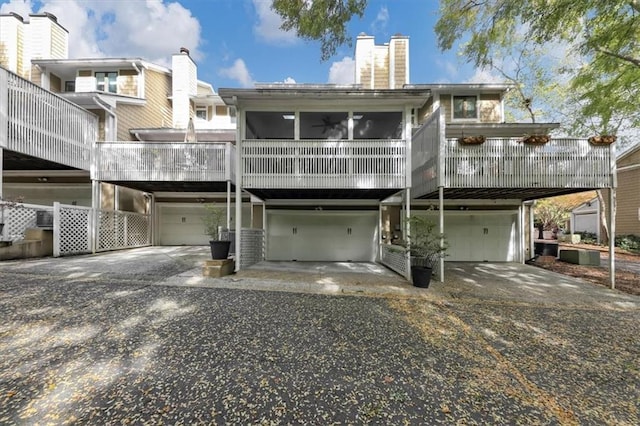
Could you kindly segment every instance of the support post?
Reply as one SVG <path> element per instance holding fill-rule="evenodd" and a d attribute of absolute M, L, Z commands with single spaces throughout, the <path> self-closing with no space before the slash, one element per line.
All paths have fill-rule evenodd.
<path fill-rule="evenodd" d="M 61 231 L 60 202 L 53 202 L 53 219 L 54 217 L 53 224 L 53 257 L 60 257 L 60 229 Z"/>
<path fill-rule="evenodd" d="M 98 244 L 99 232 L 99 211 L 101 206 L 100 199 L 100 181 L 96 180 L 92 180 L 92 208 L 90 222 L 91 220 L 90 243 L 90 247 L 91 251 L 95 254 L 97 249 Z"/>
<path fill-rule="evenodd" d="M 241 108 L 237 108 L 237 121 L 238 123 L 236 131 L 236 154 L 235 158 L 236 166 L 235 205 L 236 210 L 235 221 L 236 221 L 235 226 L 236 231 L 235 240 L 235 270 L 236 272 L 240 270 L 242 252 L 241 241 L 242 215 L 242 191 L 243 179 L 242 156 L 243 147 L 242 144 L 242 129 L 245 124 L 245 111 Z M 237 102 L 234 96 L 234 102 L 237 106 Z"/>
<path fill-rule="evenodd" d="M 440 242 L 440 247 L 444 249 L 444 187 L 439 186 L 439 231 L 441 235 Z M 445 253 L 441 252 L 439 262 L 439 274 L 440 282 L 444 282 L 444 254 Z"/>
<path fill-rule="evenodd" d="M 615 289 L 615 251 L 616 207 L 615 205 L 616 201 L 616 187 L 611 187 L 609 193 L 609 220 L 610 224 L 609 231 L 609 263 L 610 285 L 611 289 Z"/>
<path fill-rule="evenodd" d="M 405 204 L 404 208 L 405 212 L 404 240 L 406 242 L 410 241 L 410 218 L 411 214 L 410 199 L 410 188 L 406 188 L 405 191 L 404 204 Z M 408 281 L 412 282 L 411 269 L 411 258 L 410 254 L 406 256 L 406 271 L 406 277 Z"/>
<path fill-rule="evenodd" d="M 226 224 L 226 228 L 230 231 L 230 227 L 231 209 L 231 181 L 227 179 L 227 201 Z"/>

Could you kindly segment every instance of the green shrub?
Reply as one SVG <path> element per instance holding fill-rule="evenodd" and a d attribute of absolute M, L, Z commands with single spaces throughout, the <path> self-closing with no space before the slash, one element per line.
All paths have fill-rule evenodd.
<path fill-rule="evenodd" d="M 588 244 L 597 244 L 597 234 L 589 232 L 584 231 L 582 232 L 576 232 L 576 234 L 580 235 L 581 239 L 581 243 Z"/>
<path fill-rule="evenodd" d="M 620 235 L 616 236 L 615 241 L 616 246 L 628 251 L 633 252 L 640 252 L 640 236 L 631 234 L 629 235 Z"/>

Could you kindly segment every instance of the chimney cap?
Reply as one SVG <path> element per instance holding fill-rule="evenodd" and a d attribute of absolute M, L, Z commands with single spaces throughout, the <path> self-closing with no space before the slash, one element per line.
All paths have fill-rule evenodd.
<path fill-rule="evenodd" d="M 179 52 L 185 54 L 189 55 L 190 52 L 188 51 L 190 50 L 185 47 L 180 47 Z"/>

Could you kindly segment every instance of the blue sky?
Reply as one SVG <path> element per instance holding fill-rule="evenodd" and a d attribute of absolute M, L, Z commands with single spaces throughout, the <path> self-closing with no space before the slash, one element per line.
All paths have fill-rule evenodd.
<path fill-rule="evenodd" d="M 271 0 L 180 0 L 174 1 L 146 0 L 0 0 L 0 13 L 16 12 L 22 15 L 47 11 L 55 14 L 62 25 L 70 31 L 70 57 L 140 57 L 162 65 L 170 65 L 170 56 L 182 46 L 189 48 L 198 66 L 198 78 L 211 83 L 216 87 L 251 87 L 255 82 L 340 83 L 353 82 L 353 47 L 344 46 L 329 60 L 321 62 L 319 44 L 298 39 L 294 34 L 279 30 L 279 19 L 269 8 Z M 438 5 L 437 0 L 369 0 L 369 5 L 363 18 L 353 20 L 349 26 L 349 33 L 354 39 L 361 32 L 375 36 L 377 45 L 386 42 L 393 35 L 399 33 L 410 37 L 411 83 L 451 83 L 496 81 L 494 77 L 459 61 L 455 51 L 441 53 L 438 49 L 433 27 L 437 19 Z"/>

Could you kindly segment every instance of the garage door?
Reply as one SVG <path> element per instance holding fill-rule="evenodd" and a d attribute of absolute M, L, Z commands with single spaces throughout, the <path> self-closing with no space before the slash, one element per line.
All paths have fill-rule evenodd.
<path fill-rule="evenodd" d="M 201 218 L 204 213 L 203 205 L 197 204 L 191 205 L 181 205 L 177 206 L 165 205 L 159 206 L 159 216 L 160 224 L 159 245 L 204 245 L 208 244 L 209 237 L 204 233 L 204 226 Z"/>
<path fill-rule="evenodd" d="M 488 261 L 509 262 L 518 261 L 517 212 L 500 212 L 459 213 L 449 212 L 445 213 L 445 235 L 449 244 L 446 261 Z M 438 215 L 430 215 L 437 224 Z"/>
<path fill-rule="evenodd" d="M 285 261 L 289 260 L 306 261 L 376 261 L 378 211 L 340 212 L 313 212 L 267 211 L 267 259 Z"/>

